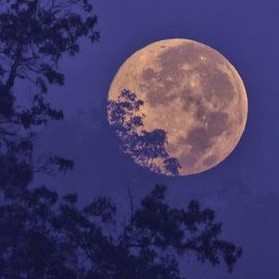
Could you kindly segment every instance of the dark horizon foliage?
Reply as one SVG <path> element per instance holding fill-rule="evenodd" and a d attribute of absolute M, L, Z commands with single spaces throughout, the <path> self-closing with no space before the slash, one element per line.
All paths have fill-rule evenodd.
<path fill-rule="evenodd" d="M 0 279 L 27 278 L 33 279 L 44 278 L 66 278 L 85 279 L 90 278 L 132 279 L 153 278 L 184 279 L 179 270 L 178 256 L 182 256 L 189 252 L 195 254 L 199 262 L 207 262 L 214 266 L 224 263 L 230 273 L 242 253 L 242 249 L 229 242 L 220 239 L 222 224 L 215 221 L 215 213 L 210 208 L 202 209 L 198 201 L 191 201 L 185 209 L 179 209 L 171 207 L 165 202 L 166 187 L 157 185 L 149 195 L 142 199 L 140 204 L 131 214 L 131 219 L 127 223 L 117 222 L 116 213 L 117 206 L 106 197 L 98 197 L 91 203 L 81 208 L 78 204 L 78 198 L 76 194 L 68 194 L 60 199 L 55 191 L 51 191 L 44 187 L 23 191 L 9 203 L 0 206 Z M 120 228 L 117 233 L 108 233 L 107 228 L 117 224 Z"/>

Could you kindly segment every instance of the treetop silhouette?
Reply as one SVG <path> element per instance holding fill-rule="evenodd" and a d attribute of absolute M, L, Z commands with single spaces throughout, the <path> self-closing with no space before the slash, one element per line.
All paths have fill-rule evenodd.
<path fill-rule="evenodd" d="M 144 102 L 137 97 L 135 93 L 124 88 L 116 100 L 110 100 L 108 103 L 108 118 L 110 123 L 121 141 L 120 145 L 123 152 L 131 157 L 138 164 L 155 172 L 174 176 L 179 174 L 179 170 L 181 167 L 177 159 L 169 155 L 166 149 L 167 143 L 167 133 L 161 129 L 156 129 L 148 132 L 144 127 L 144 120 L 145 116 L 140 109 L 144 106 Z"/>

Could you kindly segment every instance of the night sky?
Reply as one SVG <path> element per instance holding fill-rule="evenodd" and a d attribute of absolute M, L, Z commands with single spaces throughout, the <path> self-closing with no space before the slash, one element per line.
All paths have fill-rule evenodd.
<path fill-rule="evenodd" d="M 98 28 L 101 34 L 100 42 L 93 45 L 83 41 L 81 52 L 77 57 L 63 59 L 61 66 L 66 78 L 66 85 L 62 87 L 52 87 L 49 99 L 55 106 L 64 110 L 66 119 L 59 123 L 50 123 L 47 128 L 40 131 L 37 143 L 37 152 L 51 152 L 75 160 L 75 168 L 71 173 L 54 177 L 41 176 L 36 179 L 63 193 L 77 191 L 83 203 L 89 201 L 97 195 L 104 194 L 113 198 L 119 206 L 119 218 L 124 218 L 128 210 L 128 199 L 127 188 L 130 188 L 137 202 L 157 184 L 165 184 L 168 188 L 168 201 L 174 206 L 183 207 L 192 199 L 199 199 L 202 206 L 209 206 L 216 211 L 218 220 L 223 222 L 223 238 L 243 247 L 245 253 L 232 274 L 228 274 L 224 267 L 213 268 L 207 265 L 197 264 L 194 257 L 181 259 L 182 268 L 188 278 L 224 279 L 229 278 L 246 279 L 279 278 L 279 223 L 277 215 L 279 210 L 279 181 L 278 177 L 279 155 L 279 122 L 279 86 L 278 82 L 279 56 L 279 2 L 274 0 L 261 1 L 243 0 L 227 1 L 207 0 L 151 0 L 132 1 L 126 0 L 96 0 L 94 6 L 99 19 Z M 249 110 L 246 129 L 236 149 L 222 164 L 205 173 L 184 177 L 166 177 L 154 174 L 134 164 L 131 159 L 120 152 L 114 135 L 106 121 L 106 100 L 110 84 L 117 70 L 126 59 L 137 50 L 155 41 L 170 38 L 184 38 L 196 40 L 211 46 L 223 54 L 237 69 L 243 79 L 248 94 Z"/>

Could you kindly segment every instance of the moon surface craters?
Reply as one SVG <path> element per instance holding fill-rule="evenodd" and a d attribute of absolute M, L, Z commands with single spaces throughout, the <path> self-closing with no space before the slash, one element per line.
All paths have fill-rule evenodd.
<path fill-rule="evenodd" d="M 181 165 L 181 175 L 194 174 L 211 168 L 226 158 L 234 149 L 243 133 L 247 118 L 247 98 L 245 88 L 239 74 L 226 58 L 212 48 L 198 42 L 182 39 L 171 39 L 153 43 L 132 55 L 121 67 L 114 80 L 108 96 L 114 100 L 123 88 L 128 88 L 135 92 L 144 103 L 143 112 L 146 116 L 144 120 L 144 128 L 148 130 L 163 129 L 167 134 L 168 138 L 166 149 L 169 154 L 177 159 Z"/>
<path fill-rule="evenodd" d="M 189 145 L 184 149 L 190 159 L 191 164 L 194 168 L 199 159 L 214 143 L 214 137 L 219 136 L 226 131 L 230 130 L 230 121 L 227 111 L 235 93 L 228 74 L 222 71 L 219 65 L 223 65 L 223 61 L 214 53 L 209 55 L 206 51 L 202 52 L 194 47 L 186 45 L 171 48 L 162 53 L 157 59 L 160 70 L 156 69 L 148 68 L 142 72 L 141 80 L 143 89 L 146 93 L 147 101 L 152 107 L 170 105 L 177 99 L 182 105 L 180 114 L 185 115 L 185 120 L 192 119 L 192 126 L 185 128 L 182 140 L 184 145 Z M 203 166 L 208 166 L 210 162 L 217 161 L 213 156 L 209 156 L 203 160 Z M 190 153 L 195 155 L 189 157 Z"/>

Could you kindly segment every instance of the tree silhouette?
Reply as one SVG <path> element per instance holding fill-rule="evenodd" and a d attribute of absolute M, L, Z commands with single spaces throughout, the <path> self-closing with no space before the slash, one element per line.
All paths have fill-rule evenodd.
<path fill-rule="evenodd" d="M 49 190 L 45 187 L 41 187 L 34 190 L 26 190 L 20 194 L 14 202 L 0 207 L 0 225 L 1 229 L 0 248 L 0 278 L 86 278 L 110 278 L 115 279 L 126 278 L 161 278 L 176 279 L 183 278 L 179 271 L 177 255 L 181 256 L 190 251 L 196 254 L 199 261 L 203 262 L 207 261 L 215 266 L 224 261 L 229 271 L 233 270 L 234 265 L 243 251 L 232 243 L 218 239 L 221 233 L 222 224 L 215 221 L 215 213 L 209 209 L 201 209 L 197 201 L 191 201 L 186 209 L 171 208 L 165 201 L 166 187 L 157 185 L 152 192 L 142 200 L 140 205 L 132 214 L 130 221 L 126 224 L 122 224 L 118 234 L 110 234 L 106 228 L 116 223 L 116 207 L 111 201 L 104 197 L 99 197 L 90 204 L 82 208 L 77 206 L 77 195 L 69 194 L 59 199 L 56 193 Z"/>
<path fill-rule="evenodd" d="M 47 92 L 47 83 L 54 84 L 64 84 L 64 75 L 58 71 L 58 63 L 64 54 L 77 55 L 80 49 L 78 40 L 82 37 L 87 37 L 93 42 L 99 38 L 99 33 L 95 31 L 95 26 L 97 19 L 92 7 L 88 0 L 61 0 L 51 1 L 29 0 L 16 0 L 12 1 L 2 1 L 2 9 L 6 7 L 5 11 L 0 14 L 0 39 L 1 43 L 0 50 L 2 63 L 1 64 L 0 72 L 4 81 L 3 83 L 6 93 L 12 89 L 16 78 L 27 79 L 39 86 L 42 92 Z"/>
<path fill-rule="evenodd" d="M 157 129 L 150 131 L 144 130 L 144 120 L 145 116 L 141 111 L 141 107 L 144 106 L 144 102 L 138 98 L 134 92 L 124 89 L 118 97 L 117 100 L 110 100 L 108 103 L 108 115 L 109 121 L 121 141 L 121 148 L 123 152 L 131 156 L 132 159 L 139 164 L 150 169 L 155 172 L 170 175 L 178 175 L 181 167 L 178 160 L 170 156 L 166 150 L 167 140 L 167 135 L 165 131 L 161 129 Z"/>
<path fill-rule="evenodd" d="M 31 130 L 35 126 L 46 124 L 50 120 L 63 120 L 63 112 L 54 108 L 44 99 L 50 84 L 64 85 L 64 75 L 59 70 L 59 62 L 65 54 L 73 56 L 80 52 L 79 40 L 84 37 L 94 43 L 99 37 L 99 33 L 95 31 L 97 19 L 92 7 L 88 0 L 64 0 L 50 1 L 28 0 L 15 0 L 13 1 L 0 1 L 1 6 L 0 21 L 0 175 L 0 188 L 5 189 L 5 195 L 12 195 L 27 186 L 36 171 L 45 171 L 49 173 L 49 167 L 64 171 L 73 166 L 73 162 L 55 155 L 46 156 L 34 165 L 33 159 L 33 141 L 36 134 Z M 14 92 L 15 81 L 23 79 L 34 85 L 33 96 L 33 102 L 29 108 L 21 108 L 16 102 L 18 92 Z"/>
<path fill-rule="evenodd" d="M 47 124 L 49 119 L 63 120 L 63 112 L 52 108 L 45 98 L 49 84 L 64 85 L 64 75 L 59 70 L 59 62 L 64 54 L 75 55 L 79 53 L 79 39 L 85 37 L 94 42 L 99 36 L 95 29 L 96 17 L 88 0 L 62 0 L 52 1 L 24 0 L 0 1 L 2 11 L 0 15 L 0 186 L 0 279 L 7 279 L 87 279 L 160 278 L 177 279 L 181 278 L 176 254 L 183 255 L 187 250 L 196 253 L 198 260 L 216 265 L 224 261 L 230 272 L 241 255 L 242 250 L 231 243 L 219 239 L 222 224 L 215 222 L 214 212 L 209 209 L 201 209 L 198 202 L 192 201 L 186 209 L 171 208 L 165 201 L 166 188 L 158 185 L 148 196 L 143 199 L 140 206 L 132 213 L 129 223 L 118 223 L 119 233 L 109 233 L 108 227 L 117 225 L 116 206 L 107 197 L 98 197 L 89 204 L 83 207 L 78 204 L 77 194 L 68 194 L 62 197 L 44 185 L 36 188 L 30 186 L 35 172 L 39 171 L 52 172 L 63 172 L 73 167 L 73 162 L 55 155 L 45 156 L 37 165 L 34 161 L 33 144 L 36 134 L 32 127 Z M 167 134 L 162 130 L 144 131 L 137 137 L 132 131 L 142 126 L 142 115 L 135 116 L 133 110 L 138 113 L 142 103 L 132 92 L 124 91 L 124 101 L 114 113 L 119 113 L 118 119 L 132 118 L 119 124 L 116 130 L 136 142 L 131 142 L 133 156 L 141 160 L 144 149 L 149 152 L 142 158 L 154 167 L 150 162 L 158 157 L 163 158 L 167 172 L 177 168 L 179 162 L 167 155 L 164 146 Z M 33 103 L 29 109 L 17 108 L 16 101 L 15 82 L 19 79 L 26 79 L 34 85 Z"/>

